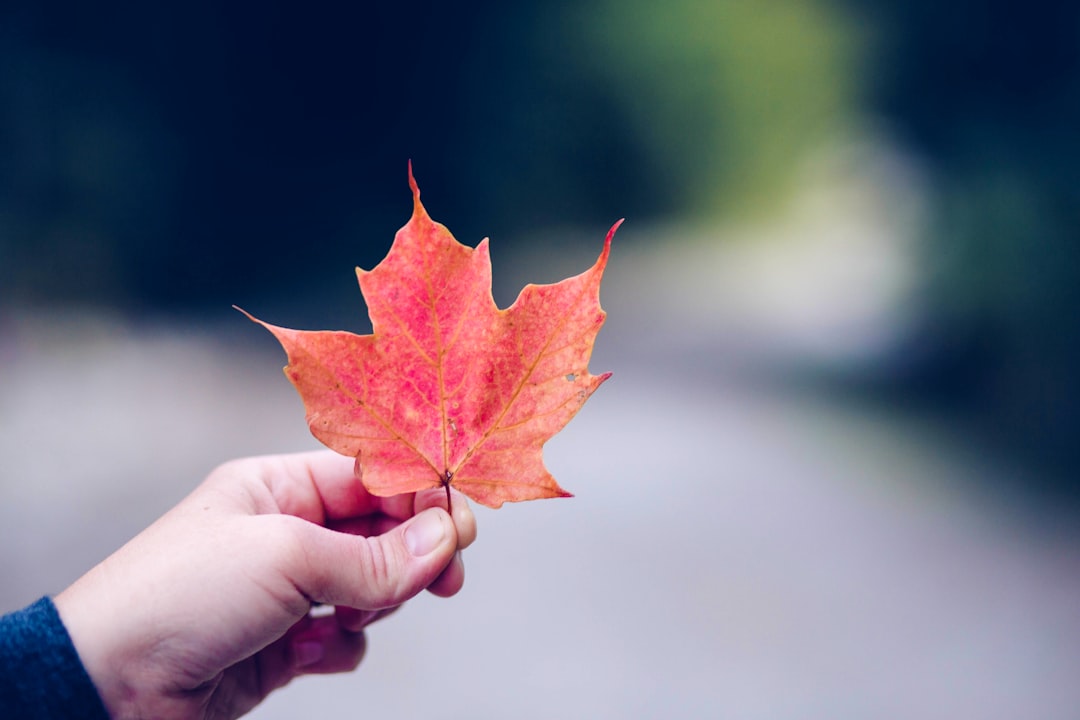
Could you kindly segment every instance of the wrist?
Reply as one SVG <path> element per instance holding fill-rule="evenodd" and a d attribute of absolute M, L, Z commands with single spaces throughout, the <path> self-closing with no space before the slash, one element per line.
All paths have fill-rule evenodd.
<path fill-rule="evenodd" d="M 112 720 L 140 717 L 139 712 L 135 711 L 136 685 L 128 675 L 132 664 L 123 650 L 125 639 L 122 627 L 117 627 L 111 618 L 124 611 L 99 600 L 93 591 L 94 577 L 101 569 L 96 568 L 54 598 L 54 603 L 85 671 L 93 683 L 103 704 Z"/>

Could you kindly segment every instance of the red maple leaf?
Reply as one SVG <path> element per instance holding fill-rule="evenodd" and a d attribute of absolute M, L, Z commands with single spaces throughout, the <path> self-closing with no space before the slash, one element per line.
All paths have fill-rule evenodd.
<path fill-rule="evenodd" d="M 486 238 L 474 249 L 458 243 L 444 226 L 431 220 L 423 206 L 410 166 L 409 179 L 414 199 L 413 217 L 397 234 L 388 255 L 370 272 L 356 268 L 360 287 L 368 307 L 374 333 L 364 336 L 342 331 L 301 331 L 274 326 L 247 315 L 274 334 L 289 355 L 285 373 L 302 396 L 311 433 L 334 451 L 357 458 L 357 475 L 372 494 L 386 496 L 440 486 L 453 487 L 482 504 L 497 508 L 504 502 L 567 496 L 542 463 L 542 445 L 568 422 L 610 373 L 592 376 L 587 367 L 595 338 L 606 317 L 599 303 L 599 286 L 619 220 L 609 231 L 599 258 L 588 271 L 553 285 L 527 285 L 510 308 L 498 310 L 491 293 L 491 267 Z"/>

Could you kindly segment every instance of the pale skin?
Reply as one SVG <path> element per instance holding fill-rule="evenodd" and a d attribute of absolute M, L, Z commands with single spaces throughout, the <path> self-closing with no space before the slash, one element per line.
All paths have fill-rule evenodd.
<path fill-rule="evenodd" d="M 453 519 L 446 511 L 447 498 L 443 487 L 384 499 L 369 495 L 355 477 L 352 459 L 326 451 L 235 460 L 218 468 L 186 499 L 55 598 L 58 611 L 88 672 L 113 720 L 144 718 L 222 719 L 242 716 L 274 690 L 303 674 L 347 672 L 357 667 L 366 649 L 363 628 L 425 589 L 444 598 L 459 591 L 465 578 L 460 552 L 476 539 L 475 519 L 463 496 L 453 497 Z M 332 613 L 309 614 L 315 603 L 335 607 Z"/>

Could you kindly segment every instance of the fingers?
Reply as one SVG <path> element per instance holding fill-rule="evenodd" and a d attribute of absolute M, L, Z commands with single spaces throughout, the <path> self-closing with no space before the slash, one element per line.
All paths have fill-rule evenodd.
<path fill-rule="evenodd" d="M 368 536 L 379 535 L 391 530 L 413 515 L 430 507 L 446 508 L 445 491 L 441 488 L 421 492 L 414 496 L 404 495 L 382 499 L 385 505 L 382 512 L 330 521 L 325 525 L 337 531 Z M 463 495 L 453 492 L 453 517 L 459 540 L 459 550 L 466 548 L 474 542 L 476 537 L 476 519 L 467 500 Z"/>
<path fill-rule="evenodd" d="M 259 696 L 264 697 L 272 691 L 285 685 L 298 675 L 306 674 L 348 672 L 353 670 L 360 664 L 366 649 L 366 639 L 363 633 L 347 629 L 337 622 L 332 615 L 318 618 L 305 617 L 299 621 L 282 637 L 261 651 L 256 658 L 260 681 Z"/>
<path fill-rule="evenodd" d="M 465 576 L 464 565 L 462 559 L 462 552 L 457 552 L 447 566 L 434 582 L 427 587 L 428 591 L 439 597 L 449 597 L 455 595 L 463 587 Z"/>
<path fill-rule="evenodd" d="M 477 533 L 476 520 L 469 503 L 464 495 L 452 490 L 452 502 L 453 518 L 458 536 L 458 550 L 464 550 L 475 541 Z M 427 508 L 434 507 L 445 509 L 447 505 L 445 489 L 440 487 L 422 491 L 416 493 L 413 505 L 414 512 L 418 513 Z"/>
<path fill-rule="evenodd" d="M 335 610 L 334 616 L 339 625 L 346 630 L 353 632 L 359 632 L 371 624 L 395 612 L 400 606 L 375 611 L 361 610 L 344 606 L 337 606 Z"/>
<path fill-rule="evenodd" d="M 404 520 L 428 507 L 446 507 L 445 488 L 438 487 L 418 492 L 413 496 L 408 494 L 389 497 L 377 497 L 369 494 L 356 476 L 352 459 L 328 450 L 251 458 L 230 463 L 218 469 L 215 473 L 254 473 L 270 493 L 275 505 L 274 511 L 298 517 L 322 525 L 352 522 L 359 518 L 387 518 Z M 454 491 L 453 515 L 463 549 L 473 542 L 476 530 L 475 519 L 465 497 Z M 267 512 L 270 508 L 260 508 L 260 512 Z M 370 533 L 358 528 L 355 532 Z"/>
<path fill-rule="evenodd" d="M 379 499 L 369 495 L 354 474 L 354 459 L 326 450 L 303 453 L 255 458 L 250 461 L 260 463 L 260 476 L 276 500 L 279 512 L 300 517 L 323 525 L 330 520 L 367 515 L 378 509 Z"/>
<path fill-rule="evenodd" d="M 355 669 L 361 661 L 366 648 L 366 638 L 362 632 L 356 632 L 346 629 L 332 616 L 309 619 L 308 626 L 290 638 L 289 649 L 289 658 L 291 665 L 295 670 L 305 673 L 326 673 L 347 672 Z"/>
<path fill-rule="evenodd" d="M 436 581 L 451 562 L 457 550 L 459 540 L 455 526 L 445 511 L 431 507 L 386 533 L 370 538 L 331 531 L 310 523 L 294 523 L 295 541 L 284 559 L 286 576 L 311 600 L 365 610 L 379 610 L 399 605 Z"/>
<path fill-rule="evenodd" d="M 476 541 L 476 519 L 465 496 L 453 491 L 453 518 L 431 508 L 447 508 L 446 488 L 438 487 L 408 495 L 380 499 L 367 493 L 354 474 L 351 460 L 329 450 L 249 460 L 258 464 L 260 480 L 274 497 L 280 512 L 310 521 L 300 524 L 298 547 L 290 553 L 289 573 L 295 584 L 312 600 L 371 611 L 398 605 L 425 588 L 443 598 L 457 593 L 464 583 L 464 566 L 459 552 Z M 322 530 L 318 525 L 327 525 L 338 532 Z M 369 622 L 353 618 L 351 625 Z"/>
<path fill-rule="evenodd" d="M 460 591 L 464 584 L 465 572 L 461 552 L 475 541 L 477 532 L 475 517 L 466 497 L 452 490 L 452 505 L 454 522 L 458 535 L 458 551 L 444 570 L 427 589 L 433 594 L 439 597 L 449 597 Z M 414 502 L 415 511 L 420 512 L 429 507 L 445 508 L 447 503 L 445 490 L 441 488 L 417 492 Z"/>

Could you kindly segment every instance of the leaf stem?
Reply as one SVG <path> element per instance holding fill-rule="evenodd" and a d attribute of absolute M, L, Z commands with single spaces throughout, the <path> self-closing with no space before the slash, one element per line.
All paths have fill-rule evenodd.
<path fill-rule="evenodd" d="M 447 512 L 452 516 L 452 502 L 451 498 L 450 485 L 453 475 L 452 471 L 447 470 L 442 481 L 445 489 L 447 504 Z"/>

